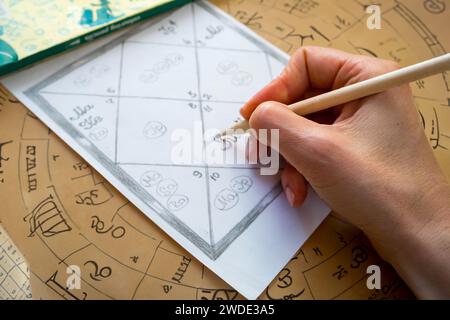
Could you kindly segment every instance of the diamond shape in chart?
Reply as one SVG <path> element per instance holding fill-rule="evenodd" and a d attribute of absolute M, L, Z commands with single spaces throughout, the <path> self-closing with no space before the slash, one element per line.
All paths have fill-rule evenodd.
<path fill-rule="evenodd" d="M 69 68 L 74 70 L 61 76 L 61 78 L 45 87 L 44 91 L 50 92 L 78 94 L 99 95 L 105 95 L 109 96 L 118 95 L 122 47 L 118 46 L 97 52 L 98 56 L 90 60 L 79 68 L 75 65 Z"/>
<path fill-rule="evenodd" d="M 207 6 L 191 3 L 175 13 L 176 26 L 168 16 L 146 30 L 119 38 L 112 44 L 88 54 L 79 61 L 63 68 L 28 91 L 27 95 L 42 107 L 56 124 L 65 129 L 72 138 L 78 141 L 86 153 L 104 167 L 119 185 L 148 207 L 147 214 L 167 230 L 180 234 L 212 260 L 217 259 L 235 239 L 239 237 L 258 216 L 280 193 L 279 176 L 261 176 L 259 169 L 242 163 L 214 163 L 207 160 L 207 147 L 215 142 L 204 137 L 204 133 L 210 128 L 221 129 L 229 126 L 236 119 L 240 105 L 271 80 L 272 76 L 281 64 L 251 40 L 207 10 Z M 228 141 L 231 147 L 223 150 L 216 144 L 217 153 L 227 155 L 235 147 L 242 156 L 246 138 L 235 141 Z M 191 157 L 174 158 L 184 142 L 191 145 L 184 146 Z M 230 35 L 238 41 L 228 41 Z M 64 88 L 70 88 L 70 92 L 64 92 Z M 201 22 L 194 23 L 197 16 Z M 178 139 L 186 139 L 181 144 Z"/>
<path fill-rule="evenodd" d="M 162 164 L 166 165 L 177 164 L 202 164 L 202 125 L 197 101 L 184 101 L 142 98 L 120 98 L 120 103 L 117 151 L 117 162 L 122 163 L 147 164 Z"/>
<path fill-rule="evenodd" d="M 121 83 L 121 96 L 145 97 L 149 97 L 173 99 L 190 99 L 197 98 L 198 89 L 197 82 L 195 48 L 155 44 L 137 43 L 125 42 L 123 52 L 123 61 Z M 174 80 L 175 79 L 184 85 L 182 86 L 173 86 Z"/>

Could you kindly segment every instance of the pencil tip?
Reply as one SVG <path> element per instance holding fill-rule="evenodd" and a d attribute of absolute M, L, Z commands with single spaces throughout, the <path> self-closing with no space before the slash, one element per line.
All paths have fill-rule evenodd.
<path fill-rule="evenodd" d="M 215 141 L 222 140 L 222 141 L 225 140 L 226 134 L 227 133 L 222 132 L 218 133 L 218 134 L 214 136 L 214 139 Z"/>

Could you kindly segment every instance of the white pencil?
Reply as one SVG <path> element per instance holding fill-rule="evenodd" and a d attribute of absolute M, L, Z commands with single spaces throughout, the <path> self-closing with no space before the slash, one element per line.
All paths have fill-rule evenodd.
<path fill-rule="evenodd" d="M 415 81 L 440 73 L 450 70 L 450 52 L 441 56 L 434 58 L 406 67 L 357 83 L 328 92 L 317 96 L 294 103 L 288 106 L 292 111 L 301 116 L 307 115 L 313 113 L 378 93 L 385 91 L 391 88 Z M 229 128 L 221 132 L 217 137 L 222 137 L 231 134 L 239 134 L 250 128 L 248 121 L 244 120 Z"/>

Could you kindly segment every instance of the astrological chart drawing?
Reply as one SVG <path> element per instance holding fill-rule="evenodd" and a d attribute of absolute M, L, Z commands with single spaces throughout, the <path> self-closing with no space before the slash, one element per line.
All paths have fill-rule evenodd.
<path fill-rule="evenodd" d="M 205 155 L 211 149 L 212 154 L 234 152 L 238 143 L 245 148 L 245 137 L 232 137 L 225 141 L 213 138 L 220 130 L 229 126 L 238 116 L 238 108 L 255 93 L 281 71 L 286 60 L 284 56 L 275 56 L 230 27 L 226 25 L 201 3 L 186 6 L 150 28 L 88 55 L 82 64 L 75 62 L 30 89 L 27 94 L 50 113 L 65 119 L 59 125 L 79 131 L 77 137 L 91 142 L 90 151 L 103 161 L 106 168 L 117 167 L 116 177 L 175 229 L 213 260 L 217 259 L 227 248 L 280 194 L 279 176 L 261 177 L 257 167 L 241 163 L 228 163 Z M 180 128 L 187 131 L 202 150 L 191 159 L 181 163 L 174 162 L 171 147 L 174 132 Z M 200 126 L 201 134 L 196 136 L 194 125 Z M 56 226 L 58 231 L 66 226 L 62 222 Z M 37 215 L 46 222 L 46 216 Z M 208 136 L 207 131 L 217 130 Z M 219 33 L 227 35 L 218 38 Z"/>
<path fill-rule="evenodd" d="M 10 94 L 2 90 L 0 96 L 0 156 L 2 160 L 0 168 L 0 200 L 4 209 L 0 211 L 0 220 L 30 263 L 33 298 L 72 299 L 116 298 L 197 299 L 242 299 L 241 295 L 221 280 L 173 241 L 150 221 L 142 217 L 141 213 L 90 167 Z M 378 1 L 386 13 L 382 31 L 369 33 L 362 22 L 365 17 L 364 6 L 370 2 L 349 0 L 337 1 L 231 1 L 218 0 L 214 3 L 285 51 L 291 53 L 302 44 L 331 46 L 351 52 L 374 55 L 395 60 L 404 65 L 433 57 L 432 51 L 423 29 L 445 48 L 450 46 L 448 33 L 449 10 L 442 1 Z M 372 247 L 360 232 L 331 215 L 323 223 L 262 294 L 260 299 L 401 299 L 414 297 L 392 269 L 378 257 Z M 416 103 L 422 117 L 424 128 L 438 160 L 450 180 L 450 117 L 449 96 L 443 76 L 436 76 L 412 85 Z M 65 210 L 64 214 L 72 229 L 70 238 L 67 232 L 44 238 L 38 233 L 30 237 L 30 222 L 24 220 L 42 200 L 49 196 L 49 189 L 54 191 Z M 70 291 L 66 287 L 66 267 L 73 264 L 79 265 L 83 276 L 82 289 Z M 369 290 L 366 286 L 366 269 L 369 264 L 379 264 L 382 272 L 382 290 Z M 35 157 L 28 156 L 25 148 L 30 145 L 36 146 Z M 343 31 L 341 26 L 345 17 L 348 26 Z M 311 26 L 324 35 L 328 40 L 313 31 Z M 400 12 L 408 12 L 408 21 Z"/>
<path fill-rule="evenodd" d="M 35 65 L 48 71 L 28 70 L 6 78 L 4 83 L 26 105 L 144 213 L 198 259 L 248 298 L 256 298 L 331 211 L 311 189 L 299 213 L 291 207 L 281 191 L 278 156 L 273 152 L 263 166 L 247 161 L 245 151 L 250 134 L 217 138 L 217 134 L 238 119 L 238 110 L 250 97 L 282 71 L 288 56 L 244 27 L 215 7 L 202 0 L 187 5 L 164 18 L 146 24 L 102 45 L 98 43 L 71 53 L 80 57 L 66 56 L 51 66 Z M 48 195 L 29 216 L 31 235 L 38 233 L 47 237 L 73 230 L 53 195 Z M 274 238 L 269 239 L 264 235 L 269 227 Z M 36 151 L 29 147 L 25 152 L 32 157 Z"/>

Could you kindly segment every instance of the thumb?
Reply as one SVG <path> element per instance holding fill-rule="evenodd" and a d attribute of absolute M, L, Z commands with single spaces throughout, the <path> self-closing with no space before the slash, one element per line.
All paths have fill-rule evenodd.
<path fill-rule="evenodd" d="M 249 120 L 250 127 L 256 131 L 258 138 L 262 135 L 262 129 L 268 130 L 267 135 L 271 139 L 267 139 L 267 144 L 271 147 L 276 150 L 291 164 L 308 180 L 313 179 L 316 174 L 331 164 L 333 151 L 337 140 L 330 126 L 320 124 L 298 115 L 289 109 L 284 104 L 276 102 L 265 102 L 258 106 L 252 114 Z M 279 129 L 279 139 L 274 139 L 275 137 L 273 129 Z M 266 144 L 266 140 L 261 142 Z"/>

